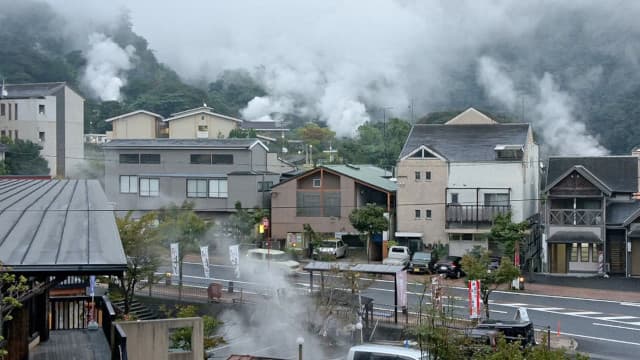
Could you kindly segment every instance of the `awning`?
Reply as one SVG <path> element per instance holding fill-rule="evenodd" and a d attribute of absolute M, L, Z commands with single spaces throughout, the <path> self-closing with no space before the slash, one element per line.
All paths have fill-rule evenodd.
<path fill-rule="evenodd" d="M 400 237 L 405 238 L 422 238 L 423 236 L 423 234 L 422 233 L 412 232 L 395 232 L 395 236 L 396 238 Z"/>
<path fill-rule="evenodd" d="M 547 239 L 547 243 L 601 243 L 602 241 L 597 235 L 592 232 L 584 231 L 559 231 Z"/>

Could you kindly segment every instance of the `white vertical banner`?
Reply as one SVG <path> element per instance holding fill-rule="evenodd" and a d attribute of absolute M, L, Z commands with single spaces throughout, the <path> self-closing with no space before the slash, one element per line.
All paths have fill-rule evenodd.
<path fill-rule="evenodd" d="M 95 296 L 96 276 L 95 275 L 90 275 L 90 287 L 89 285 L 90 291 L 90 296 L 93 297 Z"/>
<path fill-rule="evenodd" d="M 397 305 L 402 308 L 407 306 L 407 273 L 405 269 L 400 271 L 396 272 L 396 281 L 397 301 Z"/>
<path fill-rule="evenodd" d="M 469 280 L 468 290 L 469 294 L 469 304 L 470 318 L 475 319 L 480 318 L 480 280 Z"/>
<path fill-rule="evenodd" d="M 171 243 L 170 246 L 171 257 L 172 267 L 172 274 L 176 276 L 179 276 L 179 244 L 177 243 Z"/>
<path fill-rule="evenodd" d="M 239 265 L 239 245 L 232 245 L 230 246 L 229 247 L 229 254 L 230 262 L 235 268 L 235 273 L 237 278 L 239 278 L 240 274 Z"/>
<path fill-rule="evenodd" d="M 210 275 L 209 258 L 208 246 L 201 246 L 200 249 L 201 256 L 204 272 L 204 274 L 205 278 L 209 279 Z"/>

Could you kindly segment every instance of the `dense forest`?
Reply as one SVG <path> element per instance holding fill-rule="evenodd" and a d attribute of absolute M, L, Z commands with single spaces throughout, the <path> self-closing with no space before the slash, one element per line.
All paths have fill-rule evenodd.
<path fill-rule="evenodd" d="M 253 97 L 268 95 L 266 90 L 244 69 L 230 69 L 221 73 L 213 82 L 187 83 L 172 69 L 158 61 L 146 40 L 134 32 L 129 17 L 124 12 L 118 22 L 98 30 L 122 48 L 133 45 L 135 56 L 131 57 L 132 64 L 126 70 L 126 82 L 120 90 L 121 96 L 118 100 L 103 101 L 84 86 L 81 78 L 87 63 L 87 54 L 76 39 L 89 34 L 69 34 L 62 25 L 64 21 L 50 5 L 32 0 L 18 2 L 0 1 L 3 14 L 0 23 L 0 75 L 7 83 L 65 81 L 78 90 L 87 100 L 85 110 L 85 132 L 102 133 L 110 127 L 103 120 L 112 116 L 139 109 L 144 109 L 166 115 L 206 103 L 220 113 L 232 116 L 240 116 L 240 111 Z M 628 72 L 628 67 L 623 68 L 615 53 L 606 53 L 582 47 L 573 47 L 564 39 L 555 39 L 557 53 L 541 55 L 535 58 L 518 58 L 518 52 L 527 44 L 519 44 L 512 47 L 490 49 L 502 59 L 511 59 L 514 66 L 524 65 L 558 74 L 556 80 L 565 87 L 570 87 L 577 104 L 581 105 L 577 117 L 596 138 L 613 154 L 627 154 L 631 148 L 639 143 L 640 127 L 636 126 L 636 118 L 640 113 L 639 99 L 640 86 Z M 410 120 L 388 119 L 383 123 L 378 104 L 369 104 L 368 112 L 373 120 L 357 129 L 355 138 L 335 138 L 331 132 L 319 135 L 320 142 L 313 148 L 318 154 L 317 158 L 328 157 L 323 151 L 331 147 L 339 150 L 343 161 L 384 165 L 388 166 L 393 163 L 411 126 Z M 500 121 L 519 120 L 530 121 L 523 102 L 522 114 L 511 114 L 485 94 L 472 69 L 460 69 L 451 83 L 448 98 L 427 114 L 415 114 L 415 122 L 441 123 L 470 106 L 486 111 Z M 314 137 L 313 132 L 304 131 L 305 123 L 314 122 L 322 127 L 327 125 L 317 119 L 284 114 L 291 136 L 307 140 Z M 576 86 L 570 79 L 581 71 L 596 67 L 600 73 L 598 83 Z M 580 32 L 579 25 L 568 22 L 564 26 L 575 33 L 574 42 L 586 36 Z M 541 30 L 539 36 L 543 40 L 552 35 Z"/>

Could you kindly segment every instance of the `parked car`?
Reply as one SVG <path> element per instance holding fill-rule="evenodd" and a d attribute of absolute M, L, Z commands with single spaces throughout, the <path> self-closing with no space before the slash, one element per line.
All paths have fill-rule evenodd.
<path fill-rule="evenodd" d="M 409 267 L 409 271 L 413 273 L 430 273 L 433 269 L 434 264 L 437 260 L 437 256 L 436 253 L 428 251 L 421 251 L 413 254 Z"/>
<path fill-rule="evenodd" d="M 411 360 L 425 360 L 429 358 L 428 354 L 425 351 L 397 346 L 373 344 L 365 344 L 351 347 L 345 360 L 376 360 L 380 359 L 382 360 L 386 359 Z"/>
<path fill-rule="evenodd" d="M 409 264 L 410 260 L 410 251 L 408 247 L 404 246 L 391 246 L 388 253 L 388 257 L 383 260 L 383 265 L 389 265 L 402 266 L 406 268 Z"/>
<path fill-rule="evenodd" d="M 528 346 L 536 345 L 534 329 L 533 325 L 531 321 L 509 320 L 499 320 L 487 319 L 479 323 L 476 327 L 476 329 L 491 330 L 497 331 L 502 333 L 507 341 L 510 342 L 520 341 L 523 347 Z"/>
<path fill-rule="evenodd" d="M 322 254 L 326 254 L 334 256 L 338 258 L 346 257 L 348 252 L 348 247 L 342 240 L 334 239 L 332 240 L 326 240 L 322 241 L 318 247 L 313 250 L 314 259 L 315 258 Z"/>
<path fill-rule="evenodd" d="M 257 248 L 248 250 L 246 257 L 246 262 L 245 266 L 248 265 L 253 268 L 254 272 L 261 272 L 271 267 L 282 272 L 286 275 L 295 275 L 296 271 L 299 267 L 301 263 L 290 259 L 289 254 L 283 251 L 272 249 Z M 243 266 L 243 262 L 241 261 L 239 266 Z"/>
<path fill-rule="evenodd" d="M 491 256 L 489 260 L 488 270 L 490 271 L 497 270 L 500 266 L 501 262 L 501 258 L 498 256 Z"/>
<path fill-rule="evenodd" d="M 461 267 L 460 263 L 462 258 L 458 256 L 447 256 L 447 257 L 437 261 L 434 266 L 435 270 L 438 274 L 443 274 L 447 277 L 456 278 L 460 278 L 464 276 L 464 272 Z"/>

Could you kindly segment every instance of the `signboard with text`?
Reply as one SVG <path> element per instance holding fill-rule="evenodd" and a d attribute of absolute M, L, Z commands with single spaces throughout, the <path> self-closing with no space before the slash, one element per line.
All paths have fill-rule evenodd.
<path fill-rule="evenodd" d="M 470 318 L 475 319 L 480 318 L 481 307 L 480 302 L 481 298 L 480 289 L 481 283 L 480 285 L 480 280 L 469 280 L 468 288 L 469 298 L 469 310 Z"/>

